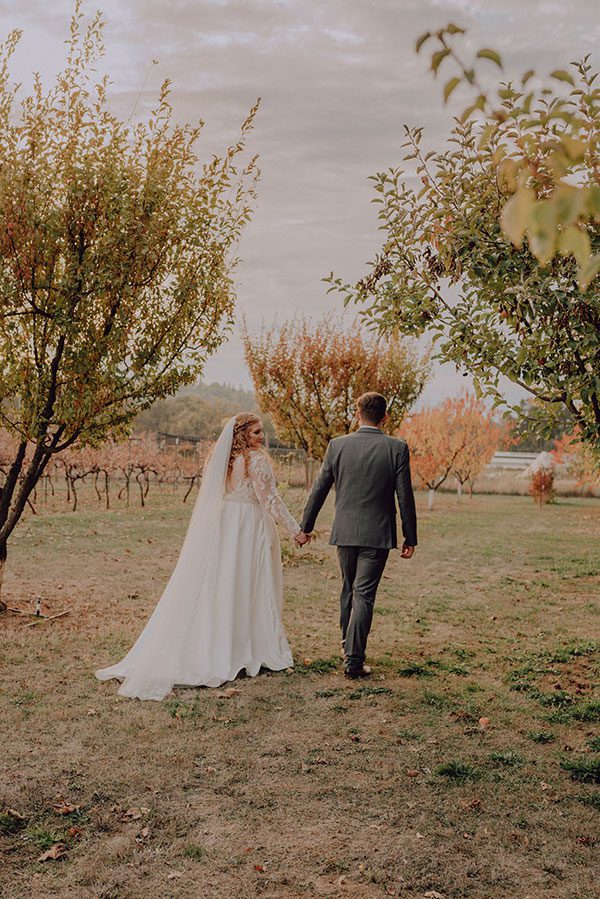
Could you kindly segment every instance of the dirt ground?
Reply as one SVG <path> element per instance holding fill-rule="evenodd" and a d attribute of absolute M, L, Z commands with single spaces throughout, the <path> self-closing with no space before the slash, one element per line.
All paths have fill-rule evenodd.
<path fill-rule="evenodd" d="M 304 553 L 284 542 L 286 596 L 284 620 L 297 665 L 292 673 L 262 674 L 219 689 L 181 690 L 162 704 L 119 699 L 116 682 L 98 684 L 92 670 L 118 660 L 135 639 L 161 592 L 176 559 L 191 508 L 176 495 L 154 492 L 146 509 L 99 511 L 91 496 L 83 497 L 81 512 L 67 512 L 60 496 L 22 523 L 10 548 L 5 595 L 10 607 L 30 611 L 35 595 L 42 595 L 45 614 L 69 613 L 50 622 L 9 611 L 0 618 L 2 671 L 0 706 L 4 766 L 0 795 L 1 894 L 6 897 L 85 899 L 223 899 L 315 897 L 368 899 L 395 895 L 404 899 L 597 899 L 600 834 L 600 500 L 571 498 L 539 511 L 528 497 L 477 496 L 472 500 L 441 496 L 430 514 L 420 494 L 420 547 L 408 563 L 393 553 L 379 593 L 368 655 L 375 676 L 364 682 L 344 682 L 340 669 L 335 555 L 326 542 L 330 511 L 321 519 L 321 539 Z M 303 498 L 296 490 L 288 497 L 297 510 Z"/>

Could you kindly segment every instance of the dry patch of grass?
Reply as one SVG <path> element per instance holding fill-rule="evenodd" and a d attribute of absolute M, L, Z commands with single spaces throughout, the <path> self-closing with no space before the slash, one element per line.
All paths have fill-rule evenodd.
<path fill-rule="evenodd" d="M 539 511 L 528 498 L 487 496 L 461 502 L 443 495 L 430 515 L 421 507 L 421 547 L 409 563 L 393 554 L 380 590 L 368 655 L 376 673 L 369 682 L 345 682 L 340 674 L 335 553 L 326 545 L 328 516 L 324 516 L 321 542 L 299 555 L 287 544 L 285 623 L 297 663 L 295 671 L 237 680 L 230 690 L 179 690 L 164 703 L 138 703 L 116 697 L 116 685 L 96 683 L 92 671 L 122 656 L 150 613 L 174 564 L 190 511 L 177 496 L 155 495 L 146 509 L 100 511 L 84 501 L 81 513 L 64 513 L 58 504 L 25 521 L 11 548 L 6 591 L 11 605 L 25 609 L 39 592 L 49 613 L 70 609 L 66 617 L 26 628 L 31 619 L 10 612 L 1 618 L 3 677 L 0 699 L 4 752 L 0 810 L 3 896 L 132 899 L 267 897 L 397 897 L 591 899 L 595 897 L 600 805 L 600 656 L 598 595 L 600 502 L 573 498 Z"/>

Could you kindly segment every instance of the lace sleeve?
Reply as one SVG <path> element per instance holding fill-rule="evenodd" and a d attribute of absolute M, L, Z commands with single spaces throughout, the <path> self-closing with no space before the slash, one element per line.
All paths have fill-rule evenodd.
<path fill-rule="evenodd" d="M 300 527 L 285 505 L 277 489 L 274 474 L 267 456 L 261 453 L 257 453 L 252 456 L 249 466 L 249 471 L 256 496 L 261 504 L 278 523 L 285 527 L 293 537 L 300 532 Z"/>

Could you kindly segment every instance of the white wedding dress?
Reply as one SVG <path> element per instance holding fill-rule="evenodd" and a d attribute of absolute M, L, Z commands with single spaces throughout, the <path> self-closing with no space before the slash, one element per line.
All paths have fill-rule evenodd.
<path fill-rule="evenodd" d="M 295 536 L 301 529 L 280 498 L 267 453 L 261 450 L 251 451 L 246 476 L 244 456 L 236 456 L 230 477 L 226 473 L 231 447 L 234 419 L 228 421 L 207 464 L 178 563 L 155 610 L 134 646 L 120 663 L 95 672 L 99 680 L 122 679 L 119 695 L 161 701 L 176 685 L 216 687 L 235 678 L 241 670 L 254 677 L 262 667 L 278 671 L 294 665 L 281 620 L 283 592 L 281 553 L 275 520 Z"/>

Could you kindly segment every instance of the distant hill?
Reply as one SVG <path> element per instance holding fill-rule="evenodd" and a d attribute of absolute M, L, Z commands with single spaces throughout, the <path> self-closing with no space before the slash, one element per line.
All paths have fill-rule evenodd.
<path fill-rule="evenodd" d="M 213 383 L 209 384 L 200 383 L 182 389 L 173 397 L 158 401 L 136 418 L 133 429 L 138 432 L 160 432 L 185 437 L 197 437 L 203 439 L 213 439 L 218 436 L 225 420 L 238 412 L 251 411 L 259 411 L 254 392 L 226 384 Z M 271 439 L 275 436 L 269 416 L 261 415 L 266 430 Z"/>
<path fill-rule="evenodd" d="M 253 391 L 245 389 L 228 384 L 223 384 L 214 382 L 209 384 L 201 383 L 182 388 L 176 396 L 193 396 L 205 400 L 221 400 L 231 403 L 237 407 L 237 411 L 254 411 L 257 409 L 256 398 Z"/>

